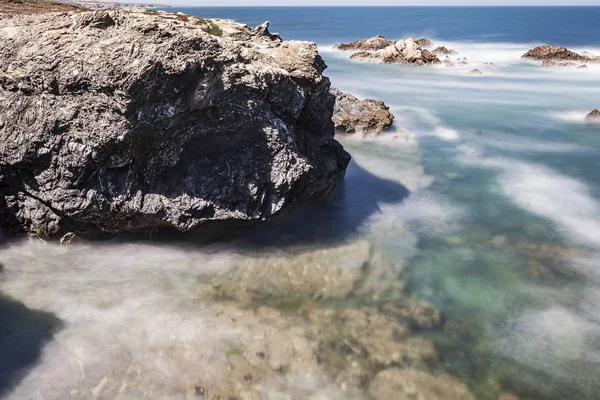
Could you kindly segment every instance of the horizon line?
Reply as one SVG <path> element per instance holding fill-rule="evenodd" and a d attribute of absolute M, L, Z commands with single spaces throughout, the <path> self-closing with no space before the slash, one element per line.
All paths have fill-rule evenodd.
<path fill-rule="evenodd" d="M 548 8 L 571 7 L 579 7 L 600 8 L 600 4 L 596 5 L 578 4 L 536 5 L 538 4 L 510 5 L 272 5 L 200 5 L 202 6 L 195 5 L 175 4 L 169 5 L 165 4 L 161 4 L 156 8 L 163 7 L 167 7 L 174 8 L 178 7 L 195 8 L 322 8 L 326 7 L 335 8 L 427 8 L 431 7 L 450 8 L 524 8 L 528 7 L 533 8 Z"/>

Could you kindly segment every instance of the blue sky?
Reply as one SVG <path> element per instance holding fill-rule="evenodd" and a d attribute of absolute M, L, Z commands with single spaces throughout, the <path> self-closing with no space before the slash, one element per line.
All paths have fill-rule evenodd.
<path fill-rule="evenodd" d="M 284 5 L 289 6 L 355 6 L 359 5 L 380 6 L 385 5 L 389 6 L 418 5 L 424 6 L 431 5 L 444 5 L 448 6 L 465 5 L 474 5 L 478 6 L 493 5 L 591 5 L 600 6 L 600 0 L 489 0 L 385 0 L 276 0 L 211 0 L 152 0 L 162 4 L 194 6 L 280 6 Z"/>

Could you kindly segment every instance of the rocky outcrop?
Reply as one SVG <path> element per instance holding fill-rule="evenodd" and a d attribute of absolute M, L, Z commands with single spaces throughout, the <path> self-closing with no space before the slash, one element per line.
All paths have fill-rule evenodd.
<path fill-rule="evenodd" d="M 332 89 L 331 93 L 335 96 L 336 100 L 334 107 L 333 119 L 335 127 L 337 133 L 350 134 L 356 134 L 362 136 L 375 136 L 380 134 L 390 128 L 395 118 L 387 106 L 381 101 L 370 99 L 361 100 L 350 94 L 344 93 L 336 89 Z"/>
<path fill-rule="evenodd" d="M 530 50 L 521 57 L 538 60 L 559 60 L 580 61 L 584 61 L 589 60 L 589 57 L 581 55 L 577 53 L 571 51 L 563 47 L 543 45 Z"/>
<path fill-rule="evenodd" d="M 586 115 L 586 121 L 591 122 L 600 122 L 600 110 L 596 109 L 595 109 Z"/>
<path fill-rule="evenodd" d="M 27 13 L 27 14 L 51 12 L 85 10 L 73 3 L 61 1 L 45 0 L 2 0 L 0 3 L 0 14 L 6 15 Z"/>
<path fill-rule="evenodd" d="M 415 40 L 416 43 L 423 48 L 426 49 L 432 48 L 434 46 L 433 42 L 428 39 L 424 38 L 420 38 Z"/>
<path fill-rule="evenodd" d="M 441 61 L 436 55 L 419 45 L 414 38 L 408 38 L 394 42 L 389 46 L 377 51 L 363 51 L 352 54 L 350 58 L 354 60 L 361 60 L 376 61 L 386 63 L 408 64 L 415 65 L 420 65 L 439 64 Z"/>
<path fill-rule="evenodd" d="M 448 47 L 442 46 L 440 46 L 436 48 L 431 52 L 439 56 L 444 55 L 456 55 L 458 54 L 455 50 L 451 49 L 446 48 Z"/>
<path fill-rule="evenodd" d="M 335 44 L 333 49 L 340 50 L 355 50 L 374 51 L 383 49 L 393 44 L 393 41 L 387 39 L 380 35 L 374 37 L 369 39 L 362 39 L 349 43 Z"/>
<path fill-rule="evenodd" d="M 482 71 L 477 69 L 474 69 L 468 72 L 471 74 L 476 75 L 482 75 L 483 73 Z"/>
<path fill-rule="evenodd" d="M 522 56 L 522 58 L 542 61 L 542 65 L 546 66 L 569 67 L 575 67 L 582 66 L 582 63 L 596 63 L 600 62 L 600 57 L 593 56 L 589 53 L 585 52 L 587 54 L 580 54 L 563 47 L 544 45 L 535 48 L 529 51 Z"/>
<path fill-rule="evenodd" d="M 295 204 L 314 198 L 327 198 L 349 162 L 349 156 L 334 139 L 332 116 L 334 97 L 329 93 L 330 83 L 322 74 L 326 66 L 313 43 L 282 40 L 264 25 L 254 29 L 229 21 L 211 21 L 179 13 L 111 11 L 16 16 L 0 20 L 0 187 L 0 224 L 4 230 L 37 232 L 42 235 L 54 235 L 65 231 L 113 233 L 169 227 L 185 232 L 212 221 L 261 221 Z"/>

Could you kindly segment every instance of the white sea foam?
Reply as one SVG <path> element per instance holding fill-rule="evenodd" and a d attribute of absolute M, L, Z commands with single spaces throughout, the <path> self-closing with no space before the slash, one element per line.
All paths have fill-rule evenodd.
<path fill-rule="evenodd" d="M 586 184 L 576 179 L 561 174 L 551 169 L 541 165 L 527 163 L 507 158 L 485 158 L 482 147 L 464 145 L 459 148 L 460 153 L 457 159 L 463 162 L 500 170 L 498 181 L 504 194 L 520 207 L 527 211 L 552 221 L 571 239 L 584 245 L 593 247 L 600 250 L 600 206 L 597 200 L 591 196 L 590 191 Z"/>
<path fill-rule="evenodd" d="M 600 338 L 600 324 L 578 315 L 573 310 L 558 306 L 553 306 L 542 311 L 530 311 L 509 322 L 509 336 L 499 338 L 499 347 L 503 353 L 508 354 L 521 363 L 536 369 L 551 373 L 555 376 L 573 378 L 572 372 L 563 368 L 562 363 L 572 361 L 586 361 L 596 363 L 600 361 L 600 352 L 592 343 Z"/>
<path fill-rule="evenodd" d="M 566 122 L 577 124 L 589 124 L 590 122 L 585 119 L 590 110 L 584 111 L 586 110 L 571 110 L 567 111 L 555 113 L 551 112 L 546 114 L 548 117 Z"/>
<path fill-rule="evenodd" d="M 587 152 L 591 150 L 584 146 L 575 143 L 565 142 L 554 142 L 537 140 L 532 138 L 514 135 L 503 134 L 494 132 L 493 136 L 489 137 L 486 135 L 481 139 L 481 143 L 488 147 L 492 147 L 515 152 L 530 152 L 553 153 L 562 153 Z"/>

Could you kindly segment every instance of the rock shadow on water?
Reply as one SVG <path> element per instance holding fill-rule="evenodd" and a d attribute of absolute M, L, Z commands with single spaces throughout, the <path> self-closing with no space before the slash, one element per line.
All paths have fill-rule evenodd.
<path fill-rule="evenodd" d="M 410 192 L 405 186 L 398 182 L 378 177 L 362 167 L 356 161 L 351 161 L 346 173 L 345 179 L 339 181 L 333 194 L 327 202 L 318 202 L 302 206 L 287 214 L 275 218 L 265 225 L 261 225 L 240 233 L 238 237 L 241 246 L 266 246 L 325 245 L 333 245 L 345 242 L 359 235 L 362 228 L 369 219 L 381 211 L 380 204 L 397 204 L 408 198 Z"/>
<path fill-rule="evenodd" d="M 45 312 L 28 309 L 26 306 L 0 293 L 0 397 L 6 395 L 26 374 L 28 370 L 36 364 L 40 357 L 44 346 L 63 325 L 61 321 L 52 314 Z"/>

